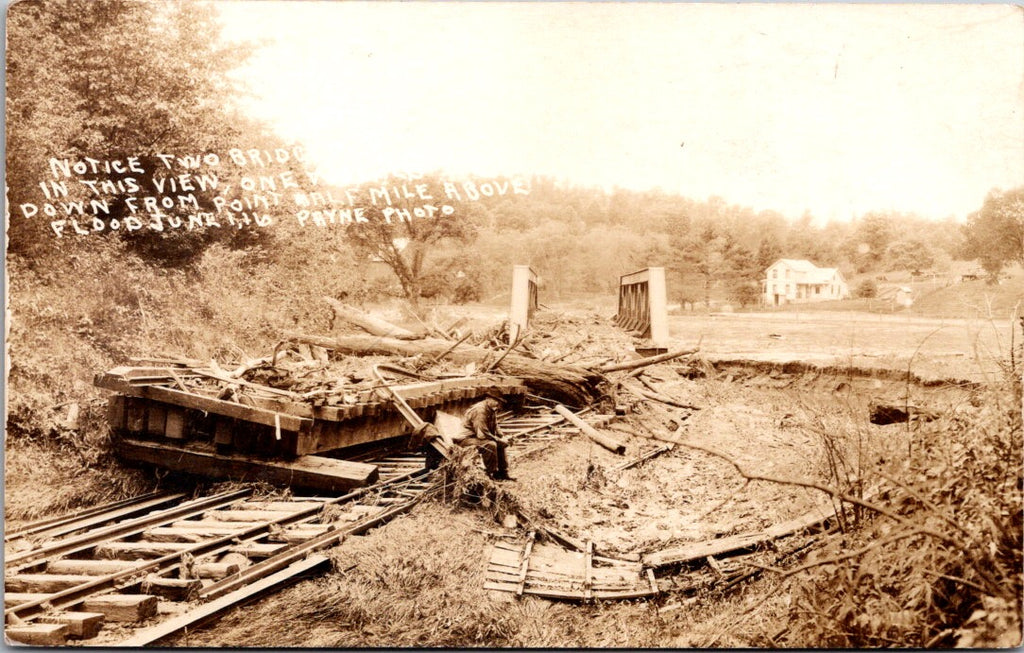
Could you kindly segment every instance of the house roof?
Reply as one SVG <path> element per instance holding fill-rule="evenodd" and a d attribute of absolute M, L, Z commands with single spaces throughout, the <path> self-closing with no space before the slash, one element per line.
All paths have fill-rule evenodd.
<path fill-rule="evenodd" d="M 778 260 L 774 263 L 769 268 L 777 266 L 781 263 L 798 273 L 796 280 L 798 283 L 817 284 L 824 284 L 829 283 L 835 279 L 845 282 L 843 276 L 839 270 L 833 267 L 825 268 L 820 268 L 809 261 L 804 259 L 787 259 L 783 258 Z"/>
<path fill-rule="evenodd" d="M 783 263 L 792 269 L 804 272 L 808 272 L 820 269 L 808 260 L 800 259 L 790 259 L 782 258 L 775 262 L 771 267 Z"/>

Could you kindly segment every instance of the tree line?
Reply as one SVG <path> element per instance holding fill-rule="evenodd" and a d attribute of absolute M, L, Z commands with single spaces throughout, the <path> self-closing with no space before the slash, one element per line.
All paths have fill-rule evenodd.
<path fill-rule="evenodd" d="M 1024 263 L 1024 187 L 992 191 L 965 224 L 894 212 L 869 212 L 850 221 L 818 221 L 810 212 L 796 218 L 736 205 L 718 197 L 698 200 L 656 190 L 603 189 L 560 183 L 551 178 L 534 177 L 529 192 L 462 202 L 454 215 L 413 221 L 375 221 L 327 230 L 302 229 L 289 222 L 268 230 L 205 230 L 102 235 L 127 254 L 159 267 L 193 271 L 211 246 L 248 253 L 241 264 L 265 266 L 302 276 L 304 264 L 323 263 L 366 298 L 391 293 L 414 301 L 437 298 L 454 301 L 485 299 L 506 290 L 512 264 L 530 264 L 542 275 L 547 291 L 555 296 L 614 290 L 618 276 L 646 266 L 666 266 L 673 301 L 709 303 L 714 296 L 745 305 L 756 302 L 765 268 L 780 257 L 805 258 L 823 266 L 838 267 L 847 275 L 942 271 L 955 259 L 977 260 L 994 279 L 1007 264 Z M 231 73 L 253 53 L 253 45 L 223 42 L 215 5 L 192 2 L 26 0 L 10 7 L 8 29 L 7 176 L 9 206 L 29 200 L 50 157 L 122 159 L 132 156 L 155 157 L 161 152 L 225 150 L 236 146 L 270 150 L 284 144 L 268 127 L 245 116 L 235 101 L 246 91 Z M 8 256 L 28 267 L 60 267 L 71 254 L 89 253 L 92 241 L 55 241 L 44 220 L 11 219 Z"/>

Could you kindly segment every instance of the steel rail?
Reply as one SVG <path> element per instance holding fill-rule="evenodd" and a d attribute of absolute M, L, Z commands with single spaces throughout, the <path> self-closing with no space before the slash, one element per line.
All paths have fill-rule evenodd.
<path fill-rule="evenodd" d="M 187 495 L 183 493 L 173 494 L 158 491 L 137 496 L 132 498 L 93 507 L 71 514 L 67 514 L 33 522 L 22 527 L 5 533 L 4 542 L 6 543 L 33 535 L 54 537 L 91 527 L 104 520 L 110 521 L 168 502 L 177 500 Z M 49 533 L 56 530 L 59 532 Z M 75 525 L 81 523 L 80 527 Z"/>
<path fill-rule="evenodd" d="M 269 520 L 235 532 L 141 563 L 134 567 L 106 575 L 76 586 L 50 594 L 40 598 L 5 609 L 5 618 L 9 621 L 15 618 L 25 620 L 53 608 L 66 609 L 80 603 L 87 597 L 108 589 L 119 589 L 137 584 L 139 574 L 156 571 L 165 572 L 172 570 L 177 566 L 185 553 L 198 557 L 223 548 L 234 546 L 241 542 L 258 539 L 266 534 L 272 526 L 290 525 L 311 519 L 327 505 L 340 503 L 360 497 L 371 492 L 385 490 L 404 481 L 414 481 L 418 475 L 425 475 L 428 470 L 418 470 L 388 481 L 384 484 L 361 488 L 346 495 L 318 503 L 306 509 L 273 520 Z M 243 490 L 232 494 L 248 495 L 252 490 Z M 94 546 L 94 542 L 81 547 L 82 549 Z M 209 511 L 208 507 L 198 512 Z"/>
<path fill-rule="evenodd" d="M 139 647 L 156 645 L 162 640 L 183 630 L 207 621 L 218 614 L 283 583 L 294 580 L 297 575 L 328 564 L 330 560 L 323 556 L 311 555 L 318 551 L 341 542 L 348 536 L 360 534 L 409 510 L 423 498 L 429 486 L 418 492 L 415 496 L 351 525 L 328 532 L 296 545 L 282 552 L 204 588 L 198 596 L 211 602 L 168 621 L 136 633 L 127 639 L 114 645 L 120 647 Z M 408 478 L 403 485 L 410 485 L 421 478 Z M 384 492 L 395 492 L 397 488 L 387 488 Z"/>
<path fill-rule="evenodd" d="M 5 567 L 12 567 L 18 565 L 22 567 L 54 555 L 61 555 L 92 546 L 98 542 L 132 535 L 140 533 L 150 526 L 166 521 L 172 521 L 190 513 L 202 512 L 216 506 L 239 500 L 251 494 L 252 489 L 245 489 L 190 501 L 171 508 L 120 523 L 10 556 L 5 561 Z"/>

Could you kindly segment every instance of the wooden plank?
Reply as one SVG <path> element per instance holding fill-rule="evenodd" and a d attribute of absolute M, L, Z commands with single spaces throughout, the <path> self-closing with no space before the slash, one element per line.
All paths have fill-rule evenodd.
<path fill-rule="evenodd" d="M 186 414 L 184 410 L 177 408 L 169 407 L 166 412 L 165 436 L 168 438 L 178 440 L 184 439 L 185 435 Z"/>
<path fill-rule="evenodd" d="M 486 581 L 483 586 L 484 589 L 516 593 L 518 586 L 516 582 L 511 582 Z"/>
<path fill-rule="evenodd" d="M 214 439 L 214 443 L 218 445 L 230 445 L 233 443 L 234 421 L 230 418 L 222 416 L 218 416 L 215 421 Z"/>
<path fill-rule="evenodd" d="M 590 600 L 593 596 L 592 584 L 593 584 L 592 568 L 593 550 L 593 542 L 588 540 L 584 564 L 584 600 Z"/>
<path fill-rule="evenodd" d="M 630 461 L 621 464 L 613 468 L 617 471 L 622 471 L 636 466 L 643 462 L 666 452 L 673 450 L 675 444 L 665 444 L 667 445 L 660 446 Z"/>
<path fill-rule="evenodd" d="M 366 415 L 341 422 L 317 420 L 309 431 L 299 432 L 295 452 L 299 455 L 322 452 L 377 441 L 394 437 L 406 436 L 412 433 L 413 428 L 407 420 L 399 414 L 394 412 L 376 417 Z"/>
<path fill-rule="evenodd" d="M 292 544 L 306 541 L 335 529 L 329 526 L 322 526 L 318 528 L 286 529 L 282 531 L 271 533 L 268 537 L 268 541 L 280 541 Z"/>
<path fill-rule="evenodd" d="M 7 591 L 18 593 L 49 593 L 56 592 L 83 584 L 93 580 L 93 576 L 73 574 L 28 574 L 5 575 L 4 582 L 5 593 Z"/>
<path fill-rule="evenodd" d="M 151 542 L 126 542 L 116 541 L 99 544 L 94 550 L 97 557 L 102 558 L 125 560 L 135 560 L 159 557 L 165 555 L 182 552 L 195 545 L 191 543 Z"/>
<path fill-rule="evenodd" d="M 596 555 L 594 557 L 594 562 L 616 568 L 633 570 L 639 573 L 643 568 L 643 564 L 637 561 L 623 560 Z"/>
<path fill-rule="evenodd" d="M 147 406 L 147 420 L 146 433 L 149 438 L 159 438 L 164 436 L 165 431 L 167 410 L 165 406 L 156 403 L 152 403 Z"/>
<path fill-rule="evenodd" d="M 619 591 L 609 591 L 595 592 L 594 598 L 603 600 L 622 599 L 643 598 L 652 596 L 652 591 L 648 588 L 644 587 L 633 590 Z"/>
<path fill-rule="evenodd" d="M 117 645 L 132 648 L 150 646 L 163 639 L 186 628 L 193 627 L 244 601 L 279 585 L 292 581 L 299 576 L 316 570 L 328 568 L 330 564 L 330 559 L 322 555 L 313 555 L 306 559 L 295 563 L 276 573 L 259 580 L 231 593 L 207 603 L 178 617 L 171 619 L 153 627 L 137 632 L 130 638 Z"/>
<path fill-rule="evenodd" d="M 216 563 L 203 563 L 195 565 L 193 569 L 198 577 L 218 580 L 236 573 L 241 569 L 240 564 L 221 562 Z"/>
<path fill-rule="evenodd" d="M 102 627 L 105 620 L 105 615 L 101 613 L 85 612 L 64 612 L 56 614 L 39 616 L 37 623 L 50 624 L 62 624 L 67 626 L 67 635 L 83 639 L 91 639 L 97 635 Z"/>
<path fill-rule="evenodd" d="M 262 510 L 250 509 L 246 510 L 226 509 L 220 509 L 208 511 L 203 514 L 201 519 L 220 522 L 255 522 L 272 521 L 284 518 L 305 510 L 308 506 L 281 511 Z"/>
<path fill-rule="evenodd" d="M 243 555 L 250 559 L 255 558 L 263 558 L 270 557 L 283 549 L 288 545 L 273 543 L 261 543 L 249 542 L 243 544 L 232 546 L 226 550 L 230 553 L 238 553 Z"/>
<path fill-rule="evenodd" d="M 496 549 L 507 550 L 516 553 L 517 555 L 521 555 L 524 549 L 524 546 L 505 542 L 499 542 L 494 542 L 493 547 Z"/>
<path fill-rule="evenodd" d="M 89 612 L 96 612 L 104 614 L 107 622 L 135 622 L 144 620 L 155 616 L 157 612 L 158 600 L 156 596 L 144 594 L 108 594 L 86 598 L 82 603 L 82 610 Z"/>
<path fill-rule="evenodd" d="M 19 593 L 4 591 L 4 603 L 5 609 L 11 607 L 47 598 L 50 595 L 46 593 Z"/>
<path fill-rule="evenodd" d="M 192 370 L 195 374 L 221 381 L 225 383 L 250 387 L 254 388 L 263 392 L 279 395 L 290 398 L 297 399 L 301 398 L 301 394 L 287 390 L 273 387 L 268 385 L 253 383 L 241 378 L 234 377 L 208 369 L 201 369 L 197 368 Z"/>
<path fill-rule="evenodd" d="M 519 586 L 516 591 L 517 596 L 521 596 L 524 588 L 529 567 L 530 558 L 535 540 L 536 535 L 535 531 L 531 531 L 528 536 L 528 539 L 522 553 L 521 562 L 521 566 L 518 583 Z"/>
<path fill-rule="evenodd" d="M 643 556 L 643 563 L 650 567 L 656 567 L 683 563 L 746 549 L 819 525 L 834 515 L 832 509 L 817 509 L 795 518 L 770 527 L 758 533 L 749 533 L 713 540 L 694 543 L 650 553 Z"/>
<path fill-rule="evenodd" d="M 83 560 L 73 559 L 62 559 L 48 562 L 46 568 L 48 573 L 61 574 L 76 574 L 92 576 L 102 576 L 127 570 L 136 567 L 138 563 L 114 560 L 97 560 L 87 559 Z"/>
<path fill-rule="evenodd" d="M 112 430 L 119 432 L 126 429 L 127 423 L 126 401 L 124 396 L 114 395 L 108 399 L 107 412 L 108 422 Z"/>
<path fill-rule="evenodd" d="M 125 395 L 138 398 L 150 399 L 186 408 L 204 411 L 271 426 L 275 426 L 275 415 L 280 421 L 281 429 L 289 431 L 299 431 L 307 429 L 312 425 L 312 419 L 230 402 L 161 386 L 133 386 L 126 384 L 113 383 L 99 386 L 115 390 Z M 131 413 L 129 413 L 129 431 L 134 433 L 131 427 Z"/>
<path fill-rule="evenodd" d="M 170 523 L 170 528 L 201 533 L 208 529 L 216 530 L 225 533 L 235 532 L 244 530 L 251 525 L 243 522 L 230 522 L 214 520 L 196 519 L 184 519 Z"/>
<path fill-rule="evenodd" d="M 519 571 L 508 568 L 501 570 L 496 570 L 489 568 L 484 576 L 489 580 L 502 581 L 519 584 L 520 576 Z"/>
<path fill-rule="evenodd" d="M 233 510 L 267 510 L 272 511 L 295 512 L 305 510 L 311 506 L 325 503 L 325 499 L 321 498 L 296 498 L 290 501 L 263 501 L 257 500 L 240 503 L 233 506 Z"/>
<path fill-rule="evenodd" d="M 564 533 L 549 526 L 544 526 L 541 530 L 553 541 L 559 544 L 575 551 L 582 551 L 585 545 L 577 540 L 570 537 Z"/>
<path fill-rule="evenodd" d="M 146 421 L 146 416 L 145 403 L 136 399 L 126 399 L 126 429 L 128 433 L 141 436 L 145 433 Z"/>
<path fill-rule="evenodd" d="M 579 570 L 573 573 L 554 572 L 539 570 L 531 566 L 528 575 L 528 580 L 559 582 L 577 582 L 582 585 L 585 579 Z M 623 575 L 595 575 L 592 581 L 594 585 L 625 582 L 636 584 L 639 574 Z M 494 566 L 488 568 L 487 573 L 497 576 L 514 576 L 517 581 L 519 577 L 519 569 L 508 566 Z"/>
<path fill-rule="evenodd" d="M 62 624 L 54 624 L 34 623 L 22 625 L 11 625 L 5 626 L 5 636 L 13 642 L 37 646 L 61 646 L 65 644 L 69 626 Z"/>
<path fill-rule="evenodd" d="M 129 459 L 153 464 L 174 470 L 242 481 L 262 481 L 272 484 L 306 488 L 332 492 L 366 486 L 377 481 L 379 476 L 376 466 L 316 456 L 304 456 L 291 461 L 261 459 L 240 454 L 222 454 L 178 447 L 168 443 L 153 443 L 128 439 L 117 439 L 114 445 L 119 454 Z"/>
<path fill-rule="evenodd" d="M 145 531 L 143 535 L 148 541 L 165 543 L 169 542 L 190 543 L 196 543 L 211 539 L 211 537 L 224 535 L 239 532 L 245 528 L 223 527 L 181 528 L 173 527 L 156 527 Z"/>
<path fill-rule="evenodd" d="M 143 591 L 174 601 L 185 601 L 197 596 L 203 585 L 200 579 L 165 578 L 151 573 L 146 578 L 142 586 Z"/>
<path fill-rule="evenodd" d="M 524 592 L 530 595 L 539 596 L 545 598 L 569 600 L 582 600 L 582 590 L 578 590 L 546 588 L 532 588 Z"/>
<path fill-rule="evenodd" d="M 553 407 L 557 412 L 582 431 L 590 439 L 616 454 L 623 455 L 626 448 L 624 444 L 598 431 L 560 404 Z"/>

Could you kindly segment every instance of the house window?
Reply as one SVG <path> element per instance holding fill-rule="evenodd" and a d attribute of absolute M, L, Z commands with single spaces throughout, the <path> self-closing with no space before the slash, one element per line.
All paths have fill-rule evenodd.
<path fill-rule="evenodd" d="M 778 271 L 777 269 L 773 269 L 772 272 L 772 278 L 777 279 L 778 277 Z"/>
<path fill-rule="evenodd" d="M 819 286 L 815 286 L 815 295 L 820 295 L 821 291 L 821 287 Z"/>
<path fill-rule="evenodd" d="M 787 268 L 785 271 L 785 278 L 790 278 L 790 270 Z"/>

